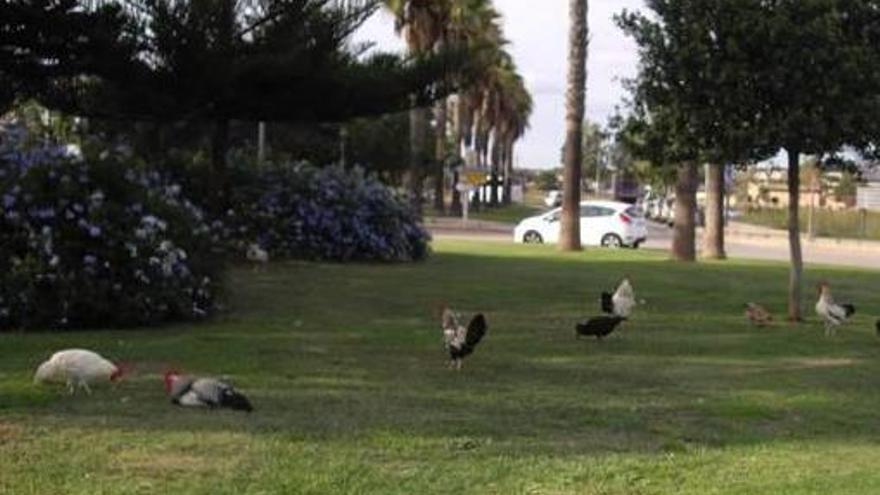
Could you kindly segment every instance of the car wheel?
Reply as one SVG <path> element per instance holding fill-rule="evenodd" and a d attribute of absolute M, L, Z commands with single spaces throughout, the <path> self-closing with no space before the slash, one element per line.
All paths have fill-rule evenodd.
<path fill-rule="evenodd" d="M 523 242 L 527 244 L 539 244 L 543 243 L 543 238 L 538 232 L 534 231 L 528 231 L 523 238 Z"/>
<path fill-rule="evenodd" d="M 633 250 L 639 249 L 641 243 L 639 242 L 634 242 L 631 247 Z"/>
<path fill-rule="evenodd" d="M 614 234 L 607 234 L 601 239 L 601 244 L 603 247 L 614 248 L 619 248 L 623 246 L 622 239 L 618 235 Z"/>

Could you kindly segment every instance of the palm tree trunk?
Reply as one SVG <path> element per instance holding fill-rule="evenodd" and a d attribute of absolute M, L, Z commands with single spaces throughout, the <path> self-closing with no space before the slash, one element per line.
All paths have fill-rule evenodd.
<path fill-rule="evenodd" d="M 444 98 L 437 103 L 435 112 L 436 120 L 436 154 L 435 156 L 436 164 L 434 188 L 434 209 L 441 214 L 445 211 L 445 186 L 444 182 L 445 178 L 444 174 L 447 151 L 447 102 Z"/>
<path fill-rule="evenodd" d="M 706 200 L 703 256 L 710 259 L 722 259 L 726 258 L 724 242 L 724 165 L 708 164 L 706 168 Z"/>
<path fill-rule="evenodd" d="M 498 185 L 501 173 L 502 157 L 501 144 L 497 136 L 492 139 L 493 143 L 492 144 L 490 157 L 491 167 L 491 184 L 490 197 L 489 201 L 491 206 L 496 207 L 499 205 L 500 201 L 498 190 Z"/>
<path fill-rule="evenodd" d="M 568 86 L 566 106 L 566 138 L 564 150 L 564 168 L 563 207 L 561 219 L 560 249 L 564 251 L 577 251 L 581 249 L 580 234 L 580 185 L 581 181 L 583 120 L 585 112 L 587 70 L 588 26 L 588 0 L 570 0 L 570 22 L 568 73 Z"/>
<path fill-rule="evenodd" d="M 688 162 L 679 166 L 676 184 L 675 214 L 672 253 L 674 259 L 678 261 L 691 262 L 696 260 L 695 232 L 696 194 L 698 178 L 697 166 L 695 162 Z"/>
<path fill-rule="evenodd" d="M 790 321 L 797 322 L 802 320 L 802 312 L 801 308 L 803 264 L 802 251 L 800 239 L 799 213 L 800 187 L 800 152 L 796 149 L 788 147 L 788 182 L 789 202 L 788 229 L 790 248 L 791 265 L 789 287 L 788 316 Z"/>
<path fill-rule="evenodd" d="M 503 203 L 508 206 L 512 201 L 512 189 L 513 167 L 513 156 L 514 146 L 512 140 L 508 140 L 504 147 L 504 167 L 505 171 L 504 175 L 503 198 Z"/>
<path fill-rule="evenodd" d="M 410 112 L 409 116 L 410 120 L 410 164 L 406 179 L 406 187 L 410 197 L 410 204 L 419 217 L 422 213 L 422 198 L 425 149 L 426 140 L 425 129 L 427 121 L 425 108 L 413 108 Z"/>
<path fill-rule="evenodd" d="M 466 100 L 464 95 L 459 93 L 455 99 L 453 135 L 456 146 L 455 154 L 459 159 L 459 164 L 464 162 L 463 149 L 465 140 L 466 110 Z M 458 215 L 462 212 L 461 193 L 456 189 L 459 179 L 459 173 L 456 171 L 453 176 L 453 185 L 451 207 L 452 213 Z"/>

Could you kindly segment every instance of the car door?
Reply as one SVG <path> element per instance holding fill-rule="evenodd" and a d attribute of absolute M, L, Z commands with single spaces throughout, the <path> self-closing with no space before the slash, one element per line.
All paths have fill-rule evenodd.
<path fill-rule="evenodd" d="M 544 216 L 542 220 L 543 224 L 541 230 L 541 234 L 547 244 L 548 243 L 554 244 L 559 242 L 560 228 L 561 209 L 558 208 Z"/>
<path fill-rule="evenodd" d="M 597 207 L 592 205 L 581 205 L 580 210 L 580 230 L 581 244 L 591 246 L 599 245 L 601 237 L 599 231 L 601 227 L 597 222 L 597 218 L 599 211 Z"/>
<path fill-rule="evenodd" d="M 594 219 L 595 229 L 595 236 L 593 240 L 597 245 L 601 245 L 602 240 L 607 234 L 612 233 L 616 234 L 620 237 L 620 227 L 616 212 L 613 208 L 601 206 L 603 207 L 596 207 Z"/>

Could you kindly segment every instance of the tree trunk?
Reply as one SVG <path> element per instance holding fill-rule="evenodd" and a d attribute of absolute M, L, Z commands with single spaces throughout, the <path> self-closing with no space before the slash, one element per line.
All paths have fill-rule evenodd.
<path fill-rule="evenodd" d="M 512 140 L 508 140 L 504 148 L 504 161 L 503 161 L 505 170 L 504 175 L 503 198 L 503 202 L 506 206 L 512 203 L 512 187 L 513 165 L 513 152 L 514 148 Z"/>
<path fill-rule="evenodd" d="M 706 199 L 703 256 L 710 259 L 726 259 L 724 241 L 724 225 L 725 221 L 724 208 L 724 165 L 711 164 L 706 166 Z"/>
<path fill-rule="evenodd" d="M 674 225 L 672 255 L 676 261 L 691 262 L 696 261 L 695 232 L 696 194 L 698 179 L 698 170 L 695 162 L 688 162 L 679 166 L 675 188 L 676 192 Z"/>
<path fill-rule="evenodd" d="M 801 308 L 803 263 L 800 237 L 799 218 L 800 180 L 799 149 L 786 148 L 789 156 L 788 171 L 788 181 L 789 203 L 788 229 L 790 248 L 791 265 L 789 287 L 788 316 L 790 321 L 795 322 L 802 321 L 802 312 Z"/>
<path fill-rule="evenodd" d="M 434 209 L 439 213 L 445 212 L 445 167 L 447 151 L 447 103 L 446 99 L 442 99 L 437 103 L 435 112 L 436 120 L 436 152 L 435 156 L 436 164 L 434 188 Z"/>
<path fill-rule="evenodd" d="M 499 205 L 500 200 L 498 192 L 498 183 L 500 182 L 500 178 L 502 163 L 502 158 L 501 145 L 497 137 L 492 140 L 491 152 L 490 156 L 491 168 L 491 188 L 489 192 L 489 202 L 491 206 L 496 207 Z"/>
<path fill-rule="evenodd" d="M 212 165 L 212 173 L 213 189 L 217 197 L 217 202 L 216 206 L 220 208 L 225 208 L 225 202 L 229 197 L 228 192 L 229 184 L 227 178 L 227 157 L 229 145 L 229 136 L 230 122 L 222 117 L 215 120 L 211 139 Z"/>
<path fill-rule="evenodd" d="M 423 164 L 425 153 L 426 136 L 425 129 L 427 121 L 425 108 L 412 108 L 409 115 L 410 121 L 410 164 L 406 179 L 407 190 L 410 197 L 410 204 L 420 218 L 422 214 Z"/>
<path fill-rule="evenodd" d="M 577 251 L 581 249 L 580 230 L 580 185 L 581 181 L 583 121 L 585 110 L 587 71 L 588 25 L 588 0 L 570 0 L 569 13 L 570 30 L 569 35 L 568 85 L 566 107 L 566 139 L 564 149 L 564 169 L 563 202 L 560 231 L 560 249 L 564 251 Z"/>
<path fill-rule="evenodd" d="M 463 150 L 465 141 L 465 127 L 467 123 L 466 109 L 467 105 L 466 97 L 460 92 L 455 98 L 453 122 L 453 138 L 456 146 L 455 155 L 458 158 L 457 165 L 463 165 L 465 158 Z M 453 214 L 458 215 L 462 214 L 461 193 L 456 189 L 459 179 L 459 174 L 456 170 L 453 175 L 453 185 L 451 205 L 451 210 Z"/>
<path fill-rule="evenodd" d="M 460 178 L 459 172 L 455 171 L 453 174 L 453 185 L 451 207 L 451 213 L 455 215 L 460 215 L 462 212 L 461 194 L 457 188 Z"/>

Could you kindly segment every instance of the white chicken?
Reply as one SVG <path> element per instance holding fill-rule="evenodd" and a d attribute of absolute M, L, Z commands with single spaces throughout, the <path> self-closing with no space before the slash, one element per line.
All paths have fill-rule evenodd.
<path fill-rule="evenodd" d="M 57 352 L 39 366 L 34 377 L 34 383 L 38 384 L 47 383 L 65 383 L 71 396 L 79 388 L 83 389 L 91 395 L 90 385 L 115 382 L 125 374 L 124 367 L 111 362 L 93 351 L 81 349 L 69 349 Z"/>
<path fill-rule="evenodd" d="M 174 371 L 168 371 L 164 377 L 165 388 L 173 404 L 184 407 L 225 408 L 249 412 L 254 410 L 248 398 L 234 389 L 232 385 L 223 380 L 212 378 L 199 378 L 182 375 Z"/>
<path fill-rule="evenodd" d="M 257 243 L 252 243 L 248 245 L 246 253 L 247 260 L 255 264 L 255 270 L 269 262 L 269 253 Z"/>
<path fill-rule="evenodd" d="M 601 305 L 602 311 L 608 314 L 625 318 L 630 318 L 634 308 L 638 303 L 635 297 L 633 288 L 629 280 L 626 276 L 620 283 L 614 293 L 603 292 L 601 296 Z"/>
<path fill-rule="evenodd" d="M 823 320 L 826 336 L 832 336 L 836 334 L 836 327 L 839 326 L 855 313 L 855 307 L 851 304 L 839 304 L 834 301 L 828 282 L 823 281 L 817 286 L 819 298 L 815 306 L 815 310 L 818 316 Z"/>
<path fill-rule="evenodd" d="M 477 314 L 472 318 L 467 327 L 460 324 L 460 318 L 458 314 L 449 308 L 444 308 L 442 315 L 443 341 L 450 358 L 449 366 L 457 370 L 461 369 L 464 358 L 472 353 L 478 344 L 486 334 L 488 327 L 484 314 Z"/>

